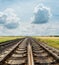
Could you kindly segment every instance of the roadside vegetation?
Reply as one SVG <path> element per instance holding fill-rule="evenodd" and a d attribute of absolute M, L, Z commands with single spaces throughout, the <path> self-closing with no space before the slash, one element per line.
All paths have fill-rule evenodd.
<path fill-rule="evenodd" d="M 55 48 L 59 49 L 59 37 L 34 37 L 41 41 L 46 43 L 46 44 Z"/>
<path fill-rule="evenodd" d="M 19 38 L 22 38 L 22 36 L 0 36 L 0 42 L 5 42 L 3 41 L 11 40 Z"/>

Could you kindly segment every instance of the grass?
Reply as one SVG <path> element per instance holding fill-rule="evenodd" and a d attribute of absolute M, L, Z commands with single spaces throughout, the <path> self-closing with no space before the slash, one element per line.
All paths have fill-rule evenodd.
<path fill-rule="evenodd" d="M 18 38 L 22 38 L 22 36 L 2 36 L 4 37 L 0 37 L 0 42 L 3 42 L 9 40 L 17 39 Z"/>
<path fill-rule="evenodd" d="M 42 37 L 36 36 L 34 37 L 41 41 L 46 43 L 46 44 L 55 48 L 59 49 L 59 37 Z M 22 38 L 22 36 L 3 36 L 5 37 L 0 37 L 0 42 L 5 42 L 3 41 L 11 40 L 19 38 Z"/>
<path fill-rule="evenodd" d="M 40 41 L 44 42 L 48 45 L 53 47 L 59 49 L 59 37 L 34 37 L 37 38 L 39 40 L 40 38 Z"/>

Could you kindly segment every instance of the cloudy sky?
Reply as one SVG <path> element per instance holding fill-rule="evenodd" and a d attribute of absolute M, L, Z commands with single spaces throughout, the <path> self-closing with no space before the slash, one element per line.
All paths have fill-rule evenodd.
<path fill-rule="evenodd" d="M 59 35 L 59 1 L 57 0 L 58 1 L 54 0 L 0 0 L 0 36 L 4 36 L 13 35 L 15 36 L 18 35 L 33 36 L 31 35 L 35 36 L 38 35 L 36 36 L 47 35 Z"/>

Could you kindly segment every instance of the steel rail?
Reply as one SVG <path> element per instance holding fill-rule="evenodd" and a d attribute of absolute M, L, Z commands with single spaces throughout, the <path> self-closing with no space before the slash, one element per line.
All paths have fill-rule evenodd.
<path fill-rule="evenodd" d="M 30 43 L 29 41 L 28 45 L 27 50 L 28 48 L 28 65 L 34 65 L 34 62 L 32 50 Z"/>
<path fill-rule="evenodd" d="M 9 56 L 18 46 L 23 40 L 20 41 L 12 47 L 11 52 L 10 50 L 7 54 L 6 53 L 4 57 L 0 59 L 0 65 L 2 65 L 4 62 Z"/>

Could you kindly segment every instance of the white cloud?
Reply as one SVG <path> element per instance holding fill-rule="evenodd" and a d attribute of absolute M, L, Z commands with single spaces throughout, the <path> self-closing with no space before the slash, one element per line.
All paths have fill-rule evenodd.
<path fill-rule="evenodd" d="M 25 35 L 25 36 L 31 36 L 31 35 L 34 35 L 35 36 L 35 35 L 38 35 L 39 36 L 39 35 L 56 35 L 56 34 L 59 34 L 59 30 L 58 29 L 59 29 L 59 23 L 48 22 L 46 23 L 45 21 L 43 25 L 42 22 L 40 22 L 38 23 L 38 21 L 36 21 L 37 24 L 34 24 L 30 22 L 27 23 L 27 22 L 20 22 L 20 20 L 19 17 L 16 14 L 14 10 L 10 8 L 8 8 L 2 12 L 0 12 L 0 25 L 2 24 L 2 27 L 0 26 L 0 35 Z M 35 16 L 37 14 L 38 15 L 38 13 L 37 12 L 39 12 L 39 9 L 40 11 L 44 10 L 44 12 L 49 13 L 49 14 L 47 14 L 47 15 L 49 15 L 49 19 L 51 15 L 51 13 L 50 13 L 50 9 L 42 5 L 42 6 L 40 6 L 40 8 L 38 7 L 35 8 L 35 12 L 34 13 Z M 43 18 L 44 20 L 47 20 Z M 46 14 L 43 14 L 46 15 Z M 36 8 L 38 8 L 36 9 Z M 43 6 L 43 7 L 42 6 Z M 47 11 L 46 10 L 47 10 Z M 40 14 L 41 15 L 41 14 Z M 33 18 L 32 19 L 33 19 Z M 41 21 L 41 20 L 40 20 Z M 34 21 L 33 21 L 34 22 Z M 20 23 L 20 24 L 19 24 Z"/>
<path fill-rule="evenodd" d="M 8 8 L 6 9 L 2 12 L 0 12 L 0 24 L 4 24 L 2 25 L 9 29 L 13 29 L 18 27 L 20 22 L 20 18 L 16 15 L 15 11 L 11 8 Z"/>
<path fill-rule="evenodd" d="M 34 15 L 32 21 L 33 23 L 40 24 L 47 23 L 49 20 L 51 16 L 51 13 L 50 8 L 47 7 L 42 4 L 40 4 L 36 6 L 34 10 Z"/>
<path fill-rule="evenodd" d="M 59 23 L 54 23 L 54 24 L 51 22 L 43 24 L 38 24 L 40 25 L 28 23 L 23 23 L 21 22 L 19 27 L 15 29 L 9 29 L 1 27 L 0 33 L 3 33 L 3 35 L 21 35 L 25 36 L 23 35 L 28 36 L 33 36 L 31 35 L 35 36 L 38 35 L 36 36 L 43 35 L 54 35 L 59 34 L 59 29 L 58 31 L 59 27 Z"/>
<path fill-rule="evenodd" d="M 20 26 L 20 30 L 19 30 L 21 34 L 22 35 L 26 35 L 24 36 L 29 35 L 30 36 L 31 35 L 35 35 L 33 36 L 38 35 L 38 36 L 41 35 L 54 35 L 59 34 L 59 29 L 58 31 L 59 25 L 59 23 L 54 23 L 54 24 L 51 22 L 43 24 L 36 25 L 38 24 L 30 24 L 26 23 L 28 24 L 23 24 Z"/>
<path fill-rule="evenodd" d="M 49 22 L 49 25 L 47 29 L 47 31 L 50 32 L 46 34 L 48 35 L 59 35 L 59 29 L 58 31 L 59 27 L 59 22 L 54 22 L 56 23 L 51 22 L 50 24 Z"/>

